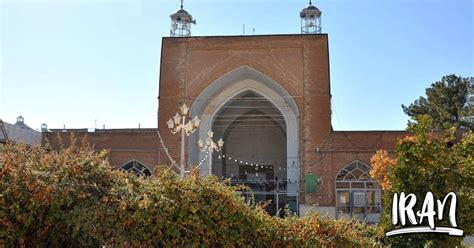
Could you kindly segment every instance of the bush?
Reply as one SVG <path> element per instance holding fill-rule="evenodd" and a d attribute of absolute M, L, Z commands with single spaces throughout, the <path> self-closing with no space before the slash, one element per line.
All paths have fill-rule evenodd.
<path fill-rule="evenodd" d="M 233 247 L 237 246 L 268 247 L 313 247 L 317 246 L 334 247 L 365 247 L 377 245 L 378 238 L 383 235 L 377 226 L 367 226 L 352 220 L 335 220 L 315 214 L 300 218 L 295 216 L 283 218 L 269 216 L 263 209 L 245 204 L 236 187 L 229 186 L 214 177 L 200 178 L 196 171 L 184 179 L 180 179 L 174 172 L 164 169 L 150 179 L 145 179 L 121 172 L 111 167 L 107 161 L 105 152 L 96 153 L 84 142 L 81 146 L 72 146 L 55 151 L 45 147 L 28 147 L 22 144 L 9 144 L 0 147 L 0 246 L 144 246 L 218 246 Z"/>

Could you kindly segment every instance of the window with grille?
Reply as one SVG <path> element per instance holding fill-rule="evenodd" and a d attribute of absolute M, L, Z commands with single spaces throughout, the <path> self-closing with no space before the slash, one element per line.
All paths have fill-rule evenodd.
<path fill-rule="evenodd" d="M 363 192 L 354 192 L 354 206 L 357 207 L 364 207 L 365 205 L 365 193 Z"/>
<path fill-rule="evenodd" d="M 141 163 L 136 160 L 132 160 L 128 162 L 120 167 L 120 169 L 124 171 L 133 173 L 137 175 L 138 176 L 142 176 L 147 177 L 151 176 L 151 172 L 145 165 Z"/>
<path fill-rule="evenodd" d="M 370 174 L 371 167 L 363 162 L 356 160 L 343 167 L 336 177 L 336 217 L 350 218 L 355 217 L 370 223 L 378 222 L 382 208 L 381 189 L 379 183 L 371 178 Z"/>

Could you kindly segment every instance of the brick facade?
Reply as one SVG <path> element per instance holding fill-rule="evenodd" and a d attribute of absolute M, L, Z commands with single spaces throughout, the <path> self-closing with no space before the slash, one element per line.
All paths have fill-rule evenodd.
<path fill-rule="evenodd" d="M 47 141 L 54 148 L 59 148 L 61 142 L 67 147 L 70 143 L 72 133 L 76 139 L 78 145 L 85 136 L 87 140 L 93 147 L 97 151 L 108 150 L 109 154 L 108 159 L 111 164 L 118 167 L 132 160 L 136 160 L 144 164 L 151 170 L 160 164 L 160 160 L 161 156 L 159 147 L 160 147 L 156 129 L 113 129 L 97 130 L 90 132 L 86 129 L 69 129 L 65 130 L 57 129 L 50 132 L 44 132 L 42 140 L 44 145 Z"/>
<path fill-rule="evenodd" d="M 393 150 L 397 139 L 407 135 L 406 131 L 333 131 L 331 124 L 331 100 L 329 66 L 328 34 L 308 35 L 235 36 L 163 38 L 161 59 L 158 125 L 165 143 L 173 157 L 179 162 L 180 137 L 169 132 L 166 123 L 170 117 L 174 116 L 181 104 L 193 105 L 200 95 L 225 75 L 243 66 L 251 68 L 271 78 L 287 91 L 297 107 L 298 141 L 298 154 L 300 166 L 300 181 L 308 173 L 316 173 L 321 180 L 316 193 L 300 193 L 299 204 L 309 208 L 316 205 L 318 209 L 331 208 L 328 213 L 335 212 L 335 179 L 340 169 L 356 159 L 370 165 L 370 157 L 379 149 Z M 95 145 L 96 149 L 110 149 L 110 162 L 118 166 L 132 159 L 137 159 L 153 169 L 157 165 L 170 163 L 161 149 L 155 129 L 126 129 L 122 130 L 98 130 L 90 134 L 82 130 L 73 130 L 77 136 L 86 134 L 90 143 Z M 69 134 L 57 130 L 43 135 L 55 146 L 57 146 L 56 132 L 63 137 Z M 304 192 L 304 184 L 300 184 L 300 191 Z"/>

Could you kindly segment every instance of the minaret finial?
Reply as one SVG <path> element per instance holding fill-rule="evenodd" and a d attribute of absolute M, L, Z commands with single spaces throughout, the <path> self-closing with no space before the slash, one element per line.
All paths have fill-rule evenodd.
<path fill-rule="evenodd" d="M 321 11 L 316 7 L 312 5 L 312 0 L 309 0 L 309 6 L 305 8 L 300 12 L 301 24 L 301 33 L 304 34 L 317 34 L 321 33 Z"/>
<path fill-rule="evenodd" d="M 196 20 L 194 20 L 191 14 L 184 10 L 184 3 L 183 5 L 184 0 L 180 0 L 181 6 L 180 10 L 179 10 L 175 13 L 171 15 L 170 14 L 171 22 L 170 36 L 175 37 L 186 37 L 191 35 L 191 24 L 196 24 Z"/>

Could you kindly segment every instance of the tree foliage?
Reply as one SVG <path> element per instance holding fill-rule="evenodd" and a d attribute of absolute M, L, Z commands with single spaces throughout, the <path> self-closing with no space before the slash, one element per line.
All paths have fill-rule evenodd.
<path fill-rule="evenodd" d="M 396 161 L 385 152 L 379 152 L 371 159 L 376 171 L 382 171 L 386 174 L 381 177 L 390 187 L 385 187 L 384 198 L 384 215 L 382 219 L 382 225 L 386 231 L 394 229 L 391 223 L 392 205 L 393 194 L 403 192 L 407 194 L 413 193 L 418 197 L 417 205 L 412 209 L 420 211 L 425 194 L 429 191 L 433 193 L 436 199 L 443 199 L 448 192 L 455 192 L 458 198 L 457 217 L 457 223 L 459 228 L 463 229 L 466 235 L 472 235 L 474 230 L 474 216 L 471 211 L 474 207 L 474 136 L 472 132 L 465 133 L 462 139 L 457 143 L 453 144 L 455 137 L 454 129 L 440 133 L 433 133 L 429 131 L 432 125 L 430 116 L 420 116 L 415 124 L 411 124 L 409 129 L 414 135 L 403 138 L 397 143 L 396 154 Z M 423 247 L 427 246 L 438 247 L 452 247 L 461 245 L 462 238 L 436 234 L 408 234 L 386 238 L 386 242 L 395 247 Z M 437 226 L 450 226 L 446 218 L 441 222 L 437 221 Z M 428 226 L 426 217 L 423 224 Z M 447 209 L 445 209 L 444 215 L 447 216 Z"/>
<path fill-rule="evenodd" d="M 96 153 L 85 143 L 79 147 L 75 145 L 55 151 L 42 147 L 28 147 L 22 144 L 9 144 L 0 147 L 0 246 L 43 246 L 47 247 L 78 246 L 110 246 L 133 247 L 137 246 L 180 247 L 305 247 L 370 247 L 376 245 L 382 233 L 376 226 L 367 226 L 352 220 L 336 220 L 314 214 L 304 217 L 289 216 L 285 218 L 273 217 L 260 208 L 246 204 L 243 198 L 236 188 L 228 185 L 214 177 L 200 178 L 196 170 L 186 179 L 179 178 L 174 172 L 164 169 L 150 179 L 141 178 L 114 169 L 106 162 L 106 152 Z"/>
<path fill-rule="evenodd" d="M 433 83 L 430 88 L 426 88 L 426 97 L 421 96 L 418 100 L 416 100 L 408 106 L 402 105 L 403 111 L 414 121 L 418 115 L 429 115 L 433 120 L 432 127 L 436 129 L 448 129 L 452 127 L 465 127 L 474 130 L 474 123 L 468 117 L 473 113 L 472 106 L 469 105 L 469 96 L 468 96 L 470 84 L 468 78 L 464 78 L 453 74 L 442 77 L 440 81 Z"/>
<path fill-rule="evenodd" d="M 371 159 L 372 169 L 370 173 L 371 177 L 375 179 L 376 180 L 378 180 L 383 190 L 390 190 L 392 187 L 391 182 L 388 180 L 387 175 L 388 171 L 391 167 L 396 165 L 397 161 L 397 160 L 390 157 L 388 152 L 384 150 L 379 150 L 373 155 Z"/>

